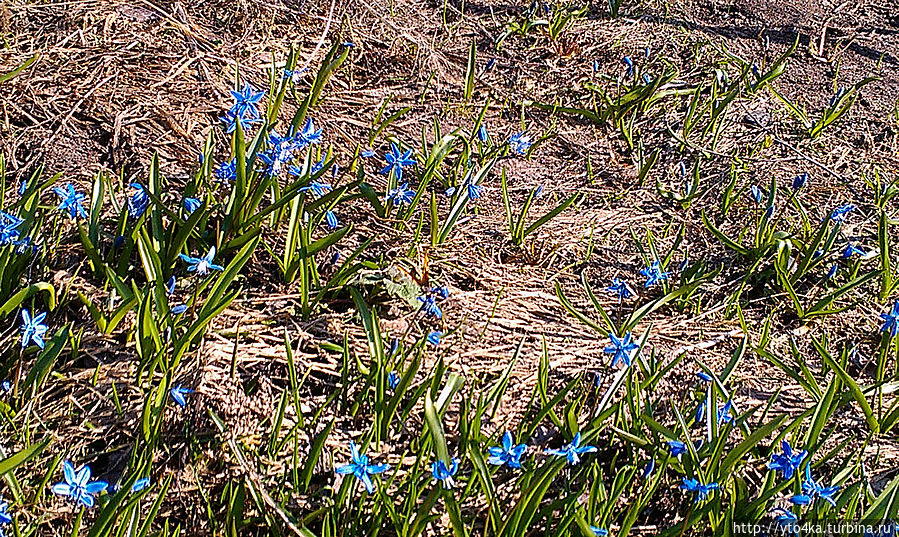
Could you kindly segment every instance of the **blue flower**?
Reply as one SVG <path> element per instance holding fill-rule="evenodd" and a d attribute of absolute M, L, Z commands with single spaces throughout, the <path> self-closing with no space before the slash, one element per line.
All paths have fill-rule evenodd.
<path fill-rule="evenodd" d="M 85 199 L 85 195 L 77 192 L 71 183 L 68 183 L 62 187 L 55 187 L 54 191 L 59 197 L 61 201 L 57 208 L 59 210 L 68 211 L 71 219 L 82 218 L 86 218 L 87 214 L 81 202 Z"/>
<path fill-rule="evenodd" d="M 8 502 L 0 502 L 0 525 L 4 525 L 8 524 L 12 522 L 12 518 L 8 511 Z M 2 535 L 2 531 L 0 531 L 0 535 Z"/>
<path fill-rule="evenodd" d="M 756 203 L 761 203 L 763 198 L 764 192 L 760 188 L 753 184 L 750 188 L 750 192 L 752 197 Z"/>
<path fill-rule="evenodd" d="M 236 170 L 237 162 L 235 158 L 228 161 L 222 162 L 215 171 L 215 176 L 219 181 L 227 183 L 234 182 L 236 179 Z"/>
<path fill-rule="evenodd" d="M 718 483 L 701 484 L 698 480 L 690 478 L 683 478 L 683 482 L 680 486 L 680 488 L 687 491 L 696 493 L 695 502 L 705 501 L 711 492 L 719 488 Z"/>
<path fill-rule="evenodd" d="M 180 315 L 187 311 L 188 307 L 188 306 L 184 304 L 180 304 L 180 305 L 173 306 L 170 310 L 173 315 Z"/>
<path fill-rule="evenodd" d="M 833 109 L 841 98 L 845 95 L 846 91 L 844 86 L 840 86 L 837 91 L 832 97 L 828 106 Z"/>
<path fill-rule="evenodd" d="M 432 469 L 431 473 L 434 481 L 440 481 L 442 486 L 446 489 L 450 489 L 454 487 L 455 483 L 454 478 L 458 470 L 458 458 L 452 458 L 449 466 L 442 460 L 435 461 L 431 464 Z"/>
<path fill-rule="evenodd" d="M 185 209 L 189 215 L 198 209 L 202 204 L 201 200 L 196 198 L 188 197 L 183 198 L 183 205 Z"/>
<path fill-rule="evenodd" d="M 830 216 L 830 220 L 837 223 L 840 223 L 844 221 L 847 214 L 852 211 L 857 207 L 852 204 L 845 204 L 838 207 L 833 210 Z"/>
<path fill-rule="evenodd" d="M 65 482 L 56 483 L 52 486 L 51 490 L 58 495 L 70 497 L 73 501 L 78 502 L 89 508 L 95 505 L 94 495 L 99 493 L 107 488 L 108 484 L 103 481 L 90 481 L 91 471 L 89 467 L 85 466 L 76 473 L 73 466 L 69 461 L 64 461 L 64 474 Z"/>
<path fill-rule="evenodd" d="M 248 117 L 236 115 L 229 110 L 225 115 L 219 118 L 223 124 L 227 133 L 232 133 L 236 130 L 238 123 L 240 126 L 242 131 L 246 131 L 251 127 L 253 123 L 262 123 L 261 119 L 254 117 Z"/>
<path fill-rule="evenodd" d="M 283 69 L 283 78 L 289 78 L 294 84 L 298 83 L 304 73 L 308 71 L 306 67 L 299 69 L 295 70 Z"/>
<path fill-rule="evenodd" d="M 641 477 L 644 480 L 649 478 L 653 474 L 655 467 L 655 459 L 650 459 L 644 467 Z"/>
<path fill-rule="evenodd" d="M 687 452 L 687 445 L 683 442 L 675 440 L 671 440 L 666 442 L 668 446 L 671 455 L 676 457 L 683 453 Z"/>
<path fill-rule="evenodd" d="M 320 160 L 311 166 L 311 173 L 313 174 L 317 173 L 323 169 L 325 164 L 327 155 L 323 154 Z M 292 172 L 295 175 L 301 175 L 300 173 Z M 295 169 L 297 167 L 292 167 Z"/>
<path fill-rule="evenodd" d="M 148 194 L 143 186 L 138 183 L 131 183 L 130 186 L 136 191 L 127 200 L 129 214 L 134 218 L 140 217 L 146 210 L 149 205 L 150 199 Z"/>
<path fill-rule="evenodd" d="M 470 202 L 471 201 L 481 198 L 483 191 L 483 187 L 469 182 L 467 185 L 467 194 Z"/>
<path fill-rule="evenodd" d="M 829 280 L 833 278 L 836 274 L 838 269 L 838 265 L 835 263 L 829 270 L 826 276 L 826 280 Z"/>
<path fill-rule="evenodd" d="M 444 333 L 439 331 L 433 331 L 428 334 L 427 338 L 427 342 L 434 346 L 438 346 Z"/>
<path fill-rule="evenodd" d="M 485 66 L 484 71 L 484 73 L 489 73 L 495 66 L 497 62 L 497 58 L 494 57 L 489 60 Z"/>
<path fill-rule="evenodd" d="M 634 74 L 634 64 L 632 60 L 628 56 L 624 56 L 621 61 L 625 65 L 626 69 L 625 76 L 630 77 Z"/>
<path fill-rule="evenodd" d="M 395 390 L 398 385 L 400 381 L 400 378 L 396 371 L 391 371 L 388 373 L 387 382 L 388 386 L 391 391 Z"/>
<path fill-rule="evenodd" d="M 631 333 L 627 332 L 623 338 L 619 339 L 613 334 L 609 332 L 609 337 L 611 341 L 611 345 L 605 348 L 603 352 L 607 354 L 613 354 L 612 367 L 614 367 L 619 361 L 623 361 L 627 367 L 631 365 L 631 357 L 634 351 L 641 347 L 631 340 Z"/>
<path fill-rule="evenodd" d="M 135 481 L 131 488 L 131 493 L 135 493 L 145 489 L 151 484 L 151 479 L 148 477 L 144 478 L 141 478 Z"/>
<path fill-rule="evenodd" d="M 449 297 L 449 291 L 447 287 L 443 285 L 434 287 L 429 290 L 430 292 L 439 297 L 445 299 Z"/>
<path fill-rule="evenodd" d="M 716 417 L 718 424 L 725 423 L 733 423 L 734 417 L 730 415 L 730 411 L 733 405 L 732 401 L 729 400 L 717 410 Z"/>
<path fill-rule="evenodd" d="M 811 475 L 810 464 L 806 462 L 805 469 L 805 479 L 801 486 L 804 494 L 791 496 L 790 501 L 798 505 L 806 505 L 812 503 L 815 498 L 820 498 L 828 502 L 833 506 L 836 506 L 836 501 L 833 496 L 838 492 L 839 486 L 824 487 L 815 481 Z"/>
<path fill-rule="evenodd" d="M 696 424 L 700 424 L 704 422 L 705 416 L 705 406 L 706 404 L 704 400 L 700 402 L 694 416 L 694 421 Z"/>
<path fill-rule="evenodd" d="M 734 419 L 730 414 L 730 410 L 732 406 L 732 401 L 729 401 L 718 408 L 716 412 L 716 418 L 719 425 L 723 423 L 732 423 Z M 706 405 L 705 401 L 701 401 L 694 418 L 696 423 L 700 424 L 705 421 L 706 411 Z"/>
<path fill-rule="evenodd" d="M 342 475 L 353 474 L 357 479 L 363 483 L 368 493 L 374 492 L 374 485 L 370 476 L 388 471 L 391 467 L 386 464 L 380 464 L 370 465 L 368 456 L 359 454 L 357 445 L 351 440 L 349 443 L 351 454 L 351 463 L 336 468 L 335 472 Z"/>
<path fill-rule="evenodd" d="M 590 531 L 593 533 L 594 537 L 605 537 L 609 535 L 609 533 L 606 529 L 594 526 L 590 525 L 592 526 L 589 526 Z"/>
<path fill-rule="evenodd" d="M 313 180 L 306 186 L 302 187 L 298 190 L 302 192 L 311 192 L 314 198 L 319 198 L 323 196 L 332 189 L 331 185 L 326 183 L 322 183 Z"/>
<path fill-rule="evenodd" d="M 477 131 L 477 136 L 479 140 L 483 143 L 486 143 L 488 138 L 488 134 L 485 126 L 484 125 L 480 125 Z"/>
<path fill-rule="evenodd" d="M 329 229 L 333 230 L 337 228 L 339 224 L 338 220 L 335 213 L 331 210 L 327 210 L 325 213 L 325 217 L 327 225 L 328 225 Z"/>
<path fill-rule="evenodd" d="M 618 278 L 613 278 L 610 286 L 606 288 L 607 292 L 619 294 L 618 295 L 619 304 L 622 299 L 626 299 L 632 296 L 633 292 L 628 284 Z"/>
<path fill-rule="evenodd" d="M 28 309 L 23 309 L 21 313 L 23 324 L 21 328 L 22 334 L 21 345 L 24 350 L 31 341 L 40 348 L 43 349 L 45 345 L 43 338 L 44 335 L 50 328 L 43 322 L 46 317 L 47 313 L 43 312 L 32 317 Z"/>
<path fill-rule="evenodd" d="M 179 254 L 179 257 L 184 261 L 189 264 L 188 271 L 191 272 L 196 272 L 197 274 L 202 276 L 207 274 L 210 270 L 223 271 L 224 267 L 212 263 L 216 252 L 215 246 L 212 246 L 206 255 L 200 259 L 183 254 Z"/>
<path fill-rule="evenodd" d="M 861 256 L 865 256 L 866 252 L 862 249 L 850 243 L 845 248 L 841 255 L 842 259 L 850 259 L 854 254 L 858 254 Z"/>
<path fill-rule="evenodd" d="M 565 445 L 559 449 L 549 449 L 545 450 L 545 453 L 559 457 L 566 457 L 569 464 L 575 465 L 579 463 L 580 459 L 579 455 L 586 453 L 591 453 L 599 450 L 594 446 L 589 445 L 585 446 L 580 446 L 581 438 L 581 433 L 577 432 L 570 444 Z"/>
<path fill-rule="evenodd" d="M 880 330 L 885 331 L 889 330 L 891 336 L 895 336 L 899 331 L 899 301 L 895 301 L 889 313 L 883 313 L 879 315 L 884 322 Z"/>
<path fill-rule="evenodd" d="M 794 177 L 792 184 L 793 191 L 797 191 L 805 186 L 809 177 L 809 173 L 803 173 Z"/>
<path fill-rule="evenodd" d="M 647 278 L 645 285 L 646 289 L 664 280 L 668 279 L 669 275 L 668 273 L 661 270 L 660 263 L 658 260 L 654 260 L 651 265 L 643 269 L 638 273 Z"/>
<path fill-rule="evenodd" d="M 297 134 L 296 138 L 299 145 L 298 149 L 301 149 L 309 145 L 321 143 L 322 129 L 320 128 L 316 130 L 312 119 L 307 119 L 302 130 Z"/>
<path fill-rule="evenodd" d="M 176 285 L 177 280 L 175 276 L 174 275 L 169 278 L 166 284 L 166 292 L 169 296 L 170 295 L 174 292 Z"/>
<path fill-rule="evenodd" d="M 440 307 L 436 304 L 436 299 L 432 296 L 421 296 L 416 298 L 422 303 L 421 309 L 425 314 L 426 316 L 433 317 L 437 319 L 442 319 L 442 311 Z"/>
<path fill-rule="evenodd" d="M 709 383 L 713 382 L 713 378 L 708 374 L 701 370 L 696 372 L 696 375 L 702 380 Z"/>
<path fill-rule="evenodd" d="M 520 155 L 526 155 L 526 154 L 533 144 L 532 138 L 524 132 L 520 132 L 511 136 L 509 140 L 509 147 L 516 153 Z"/>
<path fill-rule="evenodd" d="M 19 240 L 19 232 L 17 228 L 24 222 L 22 219 L 7 213 L 0 211 L 0 245 L 18 244 Z"/>
<path fill-rule="evenodd" d="M 773 514 L 777 514 L 775 520 L 780 527 L 792 535 L 798 535 L 799 533 L 798 519 L 796 515 L 790 511 L 782 508 L 777 508 L 772 511 Z"/>
<path fill-rule="evenodd" d="M 412 149 L 409 149 L 402 154 L 395 144 L 391 143 L 391 151 L 385 154 L 385 160 L 387 164 L 379 173 L 387 175 L 393 170 L 398 184 L 402 180 L 403 167 L 414 166 L 416 162 L 412 157 Z"/>
<path fill-rule="evenodd" d="M 408 183 L 403 183 L 398 187 L 393 189 L 388 193 L 387 200 L 388 202 L 392 202 L 394 206 L 398 206 L 401 204 L 410 205 L 414 199 L 415 195 L 415 191 L 409 188 L 408 187 Z"/>
<path fill-rule="evenodd" d="M 242 90 L 238 91 L 232 90 L 230 92 L 235 101 L 228 113 L 234 116 L 243 118 L 246 117 L 254 119 L 259 118 L 259 112 L 257 105 L 265 95 L 265 91 L 256 92 L 248 83 L 245 83 Z"/>
<path fill-rule="evenodd" d="M 184 408 L 186 405 L 186 401 L 185 396 L 193 392 L 193 390 L 188 388 L 184 388 L 180 383 L 178 385 L 170 389 L 170 395 L 172 398 L 180 407 Z"/>
<path fill-rule="evenodd" d="M 498 466 L 507 465 L 512 468 L 521 468 L 521 463 L 520 459 L 526 450 L 527 446 L 523 444 L 514 445 L 514 440 L 511 432 L 508 431 L 503 434 L 502 447 L 488 447 L 489 456 L 487 463 Z"/>
<path fill-rule="evenodd" d="M 783 440 L 781 444 L 782 450 L 780 454 L 776 453 L 772 455 L 772 459 L 767 465 L 768 468 L 782 473 L 784 479 L 791 479 L 795 471 L 799 469 L 802 462 L 808 454 L 805 450 L 794 452 L 790 444 L 787 440 Z"/>

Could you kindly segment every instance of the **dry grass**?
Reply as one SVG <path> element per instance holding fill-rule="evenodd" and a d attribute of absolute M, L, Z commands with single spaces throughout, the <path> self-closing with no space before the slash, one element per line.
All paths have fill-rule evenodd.
<path fill-rule="evenodd" d="M 517 106 L 523 100 L 547 101 L 574 96 L 592 79 L 591 62 L 618 66 L 622 55 L 640 56 L 648 45 L 654 61 L 673 60 L 683 82 L 693 79 L 720 48 L 753 61 L 770 62 L 799 33 L 802 46 L 777 88 L 817 111 L 829 97 L 835 83 L 849 84 L 874 71 L 882 79 L 870 87 L 842 126 L 814 142 L 775 142 L 761 151 L 753 150 L 769 136 L 790 141 L 791 121 L 780 103 L 766 96 L 730 114 L 731 130 L 715 151 L 745 155 L 747 185 L 808 171 L 815 177 L 805 200 L 824 211 L 865 188 L 861 177 L 875 169 L 894 179 L 899 166 L 895 98 L 899 91 L 899 28 L 888 6 L 866 1 L 833 6 L 820 2 L 710 1 L 643 2 L 636 18 L 578 20 L 560 56 L 548 41 L 507 41 L 498 53 L 488 45 L 503 23 L 524 6 L 488 1 L 442 6 L 417 0 L 338 2 L 329 38 L 353 41 L 352 65 L 335 78 L 316 117 L 335 146 L 351 149 L 364 140 L 368 125 L 384 99 L 391 97 L 390 110 L 413 107 L 392 130 L 411 141 L 437 117 L 445 130 L 470 124 L 480 109 L 460 100 L 468 43 L 477 38 L 480 65 L 497 56 L 496 70 L 482 77 L 473 102 L 492 99 L 485 124 L 497 138 L 516 131 L 522 114 L 533 132 L 551 128 L 555 134 L 530 161 L 505 160 L 517 200 L 540 183 L 549 191 L 537 212 L 576 190 L 586 193 L 583 205 L 546 225 L 523 252 L 508 247 L 498 180 L 488 185 L 475 217 L 459 226 L 451 244 L 429 254 L 430 279 L 450 285 L 445 326 L 459 328 L 439 351 L 449 366 L 474 381 L 501 372 L 523 338 L 524 346 L 515 368 L 509 401 L 497 426 L 524 413 L 544 344 L 557 382 L 602 369 L 604 340 L 569 317 L 552 292 L 555 281 L 577 298 L 581 272 L 599 289 L 613 276 L 633 276 L 643 263 L 631 237 L 651 231 L 665 245 L 673 228 L 684 225 L 691 258 L 724 259 L 723 252 L 702 228 L 699 213 L 718 202 L 708 195 L 687 212 L 659 200 L 654 180 L 673 186 L 678 161 L 666 150 L 646 187 L 637 187 L 632 161 L 617 133 L 590 123 Z M 38 61 L 1 90 L 0 149 L 19 178 L 39 166 L 82 182 L 102 169 L 123 174 L 127 180 L 144 177 L 152 153 L 159 153 L 164 173 L 176 181 L 194 170 L 198 148 L 211 131 L 222 149 L 228 142 L 215 127 L 235 75 L 264 87 L 272 54 L 280 57 L 292 42 L 314 67 L 321 53 L 311 56 L 330 9 L 328 1 L 201 2 L 105 1 L 32 2 L 15 0 L 0 8 L 0 24 L 7 44 L 0 52 L 0 72 L 6 72 L 37 53 Z M 287 377 L 282 333 L 291 331 L 299 364 L 309 372 L 307 406 L 314 409 L 339 378 L 339 361 L 315 345 L 322 340 L 339 341 L 347 329 L 362 349 L 359 329 L 346 303 L 308 324 L 294 319 L 294 289 L 263 281 L 216 321 L 205 343 L 187 361 L 185 380 L 198 387 L 191 410 L 173 415 L 166 436 L 171 444 L 157 466 L 177 475 L 174 499 L 162 514 L 185 522 L 194 536 L 205 532 L 196 482 L 211 484 L 242 470 L 216 443 L 207 411 L 216 412 L 247 445 L 262 442 Z M 86 329 L 82 356 L 69 362 L 48 393 L 29 408 L 37 416 L 55 416 L 40 427 L 58 439 L 54 451 L 68 450 L 115 475 L 135 438 L 142 399 L 133 385 L 132 346 L 123 337 L 103 338 Z M 737 320 L 715 306 L 701 315 L 676 311 L 653 317 L 653 349 L 667 359 L 686 351 L 690 358 L 674 372 L 665 393 L 678 399 L 697 359 L 714 368 L 724 365 L 743 333 Z M 746 309 L 751 338 L 757 338 L 761 322 L 773 312 L 778 325 L 773 347 L 783 351 L 791 334 L 825 334 L 870 345 L 880 305 L 868 304 L 803 328 L 769 301 L 753 298 Z M 742 363 L 734 381 L 736 403 L 743 408 L 763 404 L 780 387 L 778 407 L 795 413 L 808 407 L 800 389 L 753 356 Z M 366 216 L 355 222 L 378 238 L 374 247 L 391 259 L 404 252 L 403 237 Z M 893 437 L 870 444 L 866 452 L 880 451 L 876 472 L 899 465 L 899 445 Z M 384 314 L 384 326 L 396 332 L 417 321 L 411 309 L 397 301 Z M 707 304 L 718 304 L 732 289 L 729 267 L 705 292 Z M 74 256 L 58 268 L 62 282 L 73 281 L 83 261 Z M 665 131 L 645 124 L 645 143 L 671 146 Z M 870 234 L 877 222 L 854 220 L 850 236 Z M 724 179 L 730 164 L 711 162 L 703 174 Z M 105 395 L 115 383 L 124 411 L 119 414 Z M 358 425 L 347 419 L 333 440 L 350 437 Z M 183 444 L 185 427 L 204 439 L 200 446 Z M 768 131 L 744 124 L 745 113 L 763 119 Z M 66 307 L 73 320 L 87 318 L 76 301 Z M 841 415 L 847 435 L 860 416 Z M 40 516 L 59 519 L 64 511 L 47 511 Z M 258 263 L 272 263 L 260 252 Z"/>

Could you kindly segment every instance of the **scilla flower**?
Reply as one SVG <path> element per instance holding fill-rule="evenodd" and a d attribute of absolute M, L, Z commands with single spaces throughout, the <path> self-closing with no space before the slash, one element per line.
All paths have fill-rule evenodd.
<path fill-rule="evenodd" d="M 338 467 L 335 472 L 342 475 L 353 474 L 357 479 L 363 483 L 368 493 L 374 492 L 374 485 L 370 476 L 390 470 L 390 465 L 382 464 L 370 465 L 368 456 L 360 454 L 357 445 L 351 440 L 349 444 L 351 455 L 351 463 Z"/>
<path fill-rule="evenodd" d="M 544 453 L 560 457 L 566 457 L 569 464 L 574 465 L 578 464 L 581 460 L 579 455 L 586 453 L 591 453 L 599 450 L 594 446 L 589 445 L 585 446 L 580 446 L 581 438 L 581 433 L 578 432 L 570 443 L 559 449 L 547 449 Z"/>
<path fill-rule="evenodd" d="M 224 267 L 212 263 L 215 256 L 216 250 L 215 246 L 212 246 L 206 255 L 200 259 L 183 254 L 179 254 L 179 257 L 188 264 L 188 272 L 196 272 L 197 274 L 202 276 L 207 274 L 210 270 L 223 271 Z"/>
<path fill-rule="evenodd" d="M 43 312 L 32 317 L 27 309 L 23 309 L 21 313 L 23 324 L 21 328 L 22 334 L 21 345 L 23 349 L 27 347 L 31 341 L 40 348 L 43 349 L 45 345 L 43 338 L 44 334 L 49 330 L 48 326 L 42 322 L 46 317 L 47 313 Z"/>
<path fill-rule="evenodd" d="M 452 458 L 449 467 L 442 459 L 432 462 L 432 473 L 433 481 L 439 481 L 445 489 L 452 489 L 455 485 L 454 477 L 457 473 L 459 460 L 456 458 Z"/>
<path fill-rule="evenodd" d="M 498 466 L 507 465 L 512 468 L 521 468 L 521 463 L 520 459 L 526 450 L 526 445 L 522 444 L 514 445 L 514 440 L 511 432 L 508 431 L 504 434 L 501 447 L 493 447 L 487 448 L 490 454 L 487 463 Z"/>
<path fill-rule="evenodd" d="M 108 487 L 107 483 L 103 481 L 90 481 L 91 471 L 89 467 L 85 466 L 76 473 L 75 469 L 69 461 L 64 461 L 64 475 L 65 481 L 53 485 L 51 490 L 57 495 L 69 497 L 74 501 L 82 504 L 86 507 L 93 507 L 95 503 L 94 495 L 100 493 Z"/>

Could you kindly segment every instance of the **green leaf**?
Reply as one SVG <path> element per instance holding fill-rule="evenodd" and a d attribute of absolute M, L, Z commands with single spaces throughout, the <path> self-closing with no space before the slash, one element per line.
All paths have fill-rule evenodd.
<path fill-rule="evenodd" d="M 20 290 L 6 301 L 0 308 L 0 317 L 4 317 L 8 315 L 18 308 L 23 302 L 40 292 L 46 292 L 48 296 L 46 303 L 51 310 L 55 308 L 56 304 L 56 294 L 55 289 L 51 284 L 44 282 L 31 284 Z"/>
<path fill-rule="evenodd" d="M 4 83 L 12 79 L 18 75 L 24 70 L 30 66 L 36 61 L 38 57 L 38 53 L 36 53 L 23 63 L 23 64 L 9 72 L 0 75 L 0 84 Z"/>
<path fill-rule="evenodd" d="M 0 461 L 0 477 L 14 470 L 21 465 L 27 462 L 42 452 L 51 442 L 53 438 L 47 438 L 41 442 L 30 446 Z"/>
<path fill-rule="evenodd" d="M 817 339 L 812 338 L 812 343 L 818 351 L 824 362 L 840 379 L 843 383 L 847 385 L 853 398 L 855 399 L 865 416 L 868 426 L 873 433 L 877 434 L 880 429 L 880 425 L 873 411 L 858 384 L 830 355 L 830 354 Z"/>

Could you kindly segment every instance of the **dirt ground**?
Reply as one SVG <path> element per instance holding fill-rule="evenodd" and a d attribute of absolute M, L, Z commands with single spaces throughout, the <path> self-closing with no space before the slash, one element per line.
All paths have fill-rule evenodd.
<path fill-rule="evenodd" d="M 413 108 L 390 130 L 413 142 L 437 118 L 445 130 L 472 124 L 481 108 L 462 99 L 468 45 L 475 39 L 481 72 L 472 102 L 492 101 L 484 123 L 500 139 L 520 130 L 556 133 L 528 159 L 503 160 L 516 197 L 541 184 L 546 192 L 535 213 L 579 190 L 585 201 L 543 227 L 524 251 L 508 248 L 499 179 L 487 184 L 475 216 L 459 226 L 448 246 L 427 253 L 430 279 L 449 286 L 445 327 L 457 327 L 440 351 L 448 365 L 474 382 L 503 371 L 522 337 L 525 342 L 514 372 L 510 398 L 495 426 L 524 414 L 545 343 L 555 382 L 606 369 L 605 339 L 572 318 L 559 303 L 552 288 L 558 281 L 577 304 L 588 304 L 578 284 L 582 274 L 599 290 L 613 277 L 627 277 L 637 289 L 643 261 L 632 237 L 653 233 L 664 251 L 681 224 L 686 239 L 675 259 L 725 260 L 724 252 L 702 226 L 700 213 L 719 202 L 708 195 L 686 211 L 656 195 L 655 182 L 675 186 L 680 161 L 663 126 L 645 124 L 644 143 L 663 152 L 645 187 L 637 185 L 634 157 L 616 130 L 571 116 L 521 106 L 522 101 L 552 102 L 574 100 L 594 77 L 593 64 L 617 77 L 627 55 L 653 73 L 669 65 L 684 85 L 706 74 L 726 52 L 768 66 L 799 37 L 798 47 L 776 89 L 816 115 L 839 87 L 876 75 L 847 117 L 817 140 L 794 142 L 798 123 L 771 94 L 737 105 L 727 120 L 733 127 L 715 150 L 745 156 L 744 182 L 766 184 L 772 175 L 783 181 L 808 171 L 814 185 L 802 194 L 823 216 L 851 193 L 866 191 L 864 177 L 896 178 L 899 167 L 899 11 L 888 1 L 766 0 L 625 0 L 621 19 L 590 16 L 577 21 L 562 40 L 508 38 L 498 50 L 493 43 L 506 21 L 527 9 L 527 3 L 510 1 L 330 0 L 205 1 L 77 0 L 62 2 L 11 0 L 0 6 L 0 72 L 8 72 L 36 55 L 35 63 L 0 88 L 0 153 L 7 155 L 9 175 L 18 181 L 39 167 L 85 185 L 100 171 L 123 175 L 125 183 L 145 178 L 152 155 L 158 153 L 163 173 L 176 184 L 195 171 L 199 149 L 211 131 L 223 156 L 229 143 L 216 124 L 229 103 L 235 75 L 265 88 L 273 55 L 281 59 L 292 44 L 314 73 L 327 47 L 337 39 L 354 43 L 349 62 L 333 79 L 315 116 L 341 160 L 347 161 L 387 97 L 390 111 Z M 301 363 L 312 371 L 308 406 L 322 402 L 339 369 L 338 359 L 318 348 L 319 341 L 339 341 L 347 329 L 364 348 L 351 301 L 333 303 L 327 313 L 307 323 L 295 317 L 295 288 L 257 280 L 218 320 L 190 367 L 198 402 L 171 425 L 173 444 L 165 465 L 178 470 L 176 505 L 166 506 L 172 516 L 201 531 L 203 515 L 193 508 L 197 480 L 241 471 L 221 454 L 211 453 L 204 468 L 188 463 L 194 448 L 175 441 L 185 427 L 213 432 L 206 410 L 214 410 L 245 440 L 264 435 L 286 377 L 283 330 L 290 330 Z M 40 402 L 42 413 L 76 401 L 99 427 L 87 427 L 80 416 L 56 425 L 60 440 L 102 457 L 95 465 L 112 473 L 128 454 L 113 449 L 126 443 L 139 424 L 140 391 L 127 392 L 132 352 L 124 337 L 104 338 L 87 328 L 84 344 L 88 357 L 70 364 L 53 398 Z M 664 390 L 673 397 L 684 397 L 678 386 L 696 371 L 696 360 L 720 369 L 745 333 L 720 303 L 731 291 L 735 267 L 729 267 L 703 291 L 712 307 L 700 313 L 673 310 L 651 317 L 653 350 L 666 359 L 689 353 Z M 751 338 L 757 341 L 763 320 L 772 314 L 778 326 L 773 347 L 785 351 L 789 335 L 823 334 L 874 349 L 880 304 L 861 304 L 839 316 L 804 326 L 761 296 L 745 308 Z M 746 408 L 764 403 L 781 386 L 778 408 L 799 412 L 809 406 L 800 387 L 754 355 L 747 355 L 733 381 L 736 404 Z M 389 226 L 361 215 L 352 218 L 376 237 L 374 248 L 388 259 L 399 259 L 406 250 L 403 239 Z M 105 385 L 119 385 L 125 414 L 98 403 L 88 384 L 99 363 Z M 384 304 L 383 327 L 397 334 L 413 321 L 415 310 L 396 299 Z M 97 293 L 74 255 L 60 257 L 58 280 Z M 880 453 L 875 473 L 899 467 L 899 443 L 893 436 L 867 448 Z M 866 238 L 877 225 L 875 213 L 862 211 L 848 234 Z M 703 174 L 726 181 L 730 162 L 704 164 Z M 87 318 L 76 299 L 69 306 L 72 319 Z M 848 412 L 840 420 L 862 423 L 862 415 Z M 871 374 L 864 361 L 853 373 L 862 377 Z M 671 124 L 683 116 L 683 108 L 671 108 Z M 746 124 L 748 115 L 759 119 L 763 127 Z M 352 422 L 335 438 L 352 434 Z M 272 263 L 262 251 L 255 262 Z M 237 375 L 229 374 L 236 354 Z M 243 388 L 254 381 L 252 396 Z"/>

